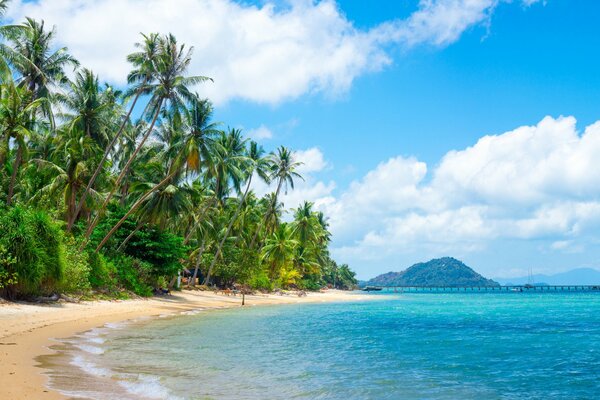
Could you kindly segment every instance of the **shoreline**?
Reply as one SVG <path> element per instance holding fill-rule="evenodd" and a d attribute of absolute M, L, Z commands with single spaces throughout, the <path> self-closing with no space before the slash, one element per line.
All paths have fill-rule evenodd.
<path fill-rule="evenodd" d="M 163 315 L 171 315 L 200 308 L 209 309 L 219 309 L 241 307 L 241 297 L 216 294 L 210 291 L 191 291 L 183 290 L 170 296 L 131 300 L 97 301 L 77 303 L 61 303 L 46 305 L 40 305 L 24 303 L 0 303 L 0 351 L 2 362 L 0 366 L 0 398 L 7 399 L 22 399 L 20 398 L 58 400 L 67 399 L 61 393 L 48 388 L 48 378 L 36 360 L 37 357 L 54 353 L 49 347 L 57 343 L 55 339 L 64 339 L 85 331 L 111 323 L 121 322 L 143 317 L 157 317 Z M 246 295 L 246 307 L 269 305 L 353 301 L 364 300 L 372 296 L 336 290 L 330 290 L 323 293 L 308 293 L 306 297 L 298 297 L 294 295 Z"/>

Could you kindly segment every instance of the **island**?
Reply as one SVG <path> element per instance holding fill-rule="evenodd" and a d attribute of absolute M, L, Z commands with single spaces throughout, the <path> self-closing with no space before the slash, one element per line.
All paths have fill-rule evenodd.
<path fill-rule="evenodd" d="M 415 264 L 403 271 L 399 272 L 389 272 L 378 276 L 364 283 L 364 287 L 399 286 L 438 286 L 455 287 L 474 286 L 487 287 L 500 286 L 500 284 L 479 274 L 459 260 L 452 257 L 445 257 Z"/>

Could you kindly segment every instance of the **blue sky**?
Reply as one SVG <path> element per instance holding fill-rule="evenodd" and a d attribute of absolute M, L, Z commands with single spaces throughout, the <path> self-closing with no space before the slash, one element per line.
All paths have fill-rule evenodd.
<path fill-rule="evenodd" d="M 531 267 L 535 273 L 552 273 L 582 266 L 600 268 L 600 181 L 594 150 L 600 150 L 600 108 L 599 3 L 562 0 L 459 0 L 335 1 L 237 2 L 230 0 L 179 0 L 177 10 L 169 0 L 41 0 L 14 4 L 12 18 L 32 15 L 57 25 L 59 39 L 84 63 L 113 84 L 122 84 L 128 67 L 123 61 L 140 31 L 170 31 L 196 48 L 192 72 L 216 77 L 214 86 L 197 88 L 216 102 L 216 119 L 243 129 L 269 149 L 282 144 L 298 150 L 298 158 L 305 162 L 306 181 L 285 198 L 287 208 L 295 206 L 301 198 L 308 198 L 329 215 L 334 234 L 333 253 L 337 260 L 349 263 L 363 279 L 437 256 L 454 255 L 488 276 L 523 276 Z M 270 189 L 259 186 L 255 190 L 264 192 Z"/>

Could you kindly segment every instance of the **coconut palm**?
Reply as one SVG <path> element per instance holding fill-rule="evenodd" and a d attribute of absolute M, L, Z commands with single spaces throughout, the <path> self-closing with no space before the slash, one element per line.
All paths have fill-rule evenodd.
<path fill-rule="evenodd" d="M 214 257 L 209 268 L 204 284 L 207 285 L 209 282 L 210 276 L 215 265 L 221 254 L 222 249 L 230 233 L 234 223 L 235 223 L 242 209 L 247 196 L 255 173 L 266 182 L 269 180 L 268 171 L 270 167 L 269 158 L 264 157 L 265 152 L 263 148 L 253 141 L 251 141 L 245 158 L 246 170 L 246 187 L 242 195 L 240 196 L 239 203 L 234 214 L 231 218 L 227 227 L 219 243 Z"/>
<path fill-rule="evenodd" d="M 26 158 L 27 154 L 27 137 L 35 135 L 35 126 L 40 123 L 35 119 L 35 113 L 47 103 L 46 99 L 40 99 L 32 100 L 33 94 L 26 88 L 15 86 L 14 81 L 2 86 L 0 96 L 0 123 L 2 148 L 0 150 L 0 165 L 3 166 L 8 156 L 9 150 L 9 142 L 12 138 L 15 142 L 16 152 L 12 165 L 12 170 L 8 188 L 7 197 L 6 201 L 9 206 L 12 203 L 19 170 Z"/>
<path fill-rule="evenodd" d="M 144 39 L 142 43 L 136 43 L 135 47 L 141 50 L 128 55 L 127 59 L 134 67 L 128 77 L 128 83 L 133 86 L 126 94 L 126 98 L 133 96 L 133 100 L 127 114 L 123 119 L 117 132 L 113 137 L 110 143 L 105 147 L 103 155 L 87 185 L 76 208 L 75 217 L 80 212 L 88 193 L 90 192 L 108 157 L 119 140 L 126 126 L 130 121 L 130 117 L 137 103 L 139 98 L 146 88 L 147 85 L 152 82 L 155 77 L 154 64 L 154 59 L 158 52 L 159 34 L 153 34 L 147 35 L 141 34 Z M 70 230 L 74 221 L 70 221 L 67 228 Z"/>
<path fill-rule="evenodd" d="M 116 181 L 113 189 L 107 196 L 95 219 L 90 225 L 86 233 L 86 239 L 88 239 L 102 215 L 114 193 L 119 188 L 133 161 L 144 145 L 153 130 L 163 106 L 174 114 L 178 114 L 185 108 L 185 102 L 195 100 L 195 96 L 190 92 L 189 87 L 211 79 L 203 76 L 186 77 L 185 73 L 191 61 L 192 48 L 186 50 L 185 45 L 178 45 L 174 36 L 170 34 L 159 39 L 157 55 L 152 62 L 155 75 L 155 82 L 150 82 L 146 84 L 141 92 L 144 95 L 149 95 L 148 111 L 152 118 L 149 128 L 138 144 L 136 148 L 121 171 Z M 115 226 L 109 233 L 109 238 L 114 232 L 119 226 Z M 157 190 L 161 187 L 156 187 L 152 190 Z M 172 171 L 173 175 L 178 171 Z"/>
<path fill-rule="evenodd" d="M 64 46 L 54 51 L 55 28 L 46 32 L 44 20 L 39 22 L 27 17 L 23 24 L 6 26 L 2 27 L 2 33 L 7 42 L 0 45 L 0 53 L 14 69 L 17 75 L 18 86 L 27 87 L 32 94 L 32 100 L 40 98 L 50 98 L 54 87 L 63 85 L 69 82 L 63 69 L 70 67 L 74 69 L 79 66 L 79 62 L 68 53 L 68 49 Z M 45 107 L 46 115 L 51 116 L 50 106 Z"/>
<path fill-rule="evenodd" d="M 288 185 L 292 190 L 294 187 L 294 178 L 304 179 L 296 170 L 304 163 L 295 161 L 292 152 L 287 148 L 281 145 L 277 150 L 276 154 L 272 156 L 272 160 L 273 166 L 272 170 L 271 181 L 277 181 L 277 187 L 275 195 L 277 199 L 283 186 L 287 192 Z"/>
<path fill-rule="evenodd" d="M 275 279 L 280 271 L 289 271 L 293 266 L 293 261 L 296 248 L 298 244 L 297 240 L 293 239 L 293 233 L 291 228 L 288 224 L 282 223 L 266 240 L 265 245 L 262 250 L 262 254 L 261 259 L 269 264 L 269 271 L 271 278 Z"/>
<path fill-rule="evenodd" d="M 56 194 L 62 194 L 63 202 L 66 207 L 65 214 L 65 221 L 70 221 L 73 217 L 75 210 L 77 197 L 83 188 L 89 175 L 89 170 L 88 163 L 95 146 L 94 140 L 85 135 L 82 137 L 79 131 L 72 129 L 65 129 L 67 130 L 55 139 L 57 144 L 53 152 L 53 156 L 49 159 L 37 158 L 33 160 L 38 167 L 52 172 L 53 176 L 49 182 L 36 193 L 32 200 L 36 200 L 42 197 L 57 197 Z M 101 195 L 93 191 L 94 198 L 99 199 Z"/>

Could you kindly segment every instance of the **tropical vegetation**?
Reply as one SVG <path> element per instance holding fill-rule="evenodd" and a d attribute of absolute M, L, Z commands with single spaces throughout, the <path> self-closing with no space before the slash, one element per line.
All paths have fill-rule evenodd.
<path fill-rule="evenodd" d="M 235 129 L 213 120 L 213 104 L 193 90 L 211 82 L 211 77 L 190 75 L 189 68 L 194 49 L 179 42 L 172 34 L 144 34 L 128 59 L 131 66 L 124 89 L 105 84 L 92 70 L 81 66 L 66 48 L 57 47 L 54 28 L 50 29 L 43 22 L 27 18 L 23 23 L 0 26 L 0 286 L 0 295 L 11 298 L 33 296 L 59 292 L 150 295 L 155 287 L 176 286 L 178 274 L 188 275 L 187 286 L 205 285 L 230 286 L 235 284 L 256 290 L 272 290 L 278 288 L 318 289 L 326 285 L 349 289 L 357 283 L 347 265 L 338 266 L 330 257 L 328 246 L 331 238 L 326 217 L 307 201 L 294 210 L 285 210 L 281 195 L 302 178 L 292 150 L 282 146 L 269 153 Z M 275 190 L 261 197 L 252 188 L 260 179 Z M 0 12 L 6 10 L 7 0 L 0 0 Z"/>

